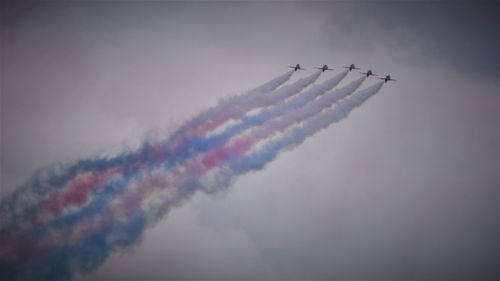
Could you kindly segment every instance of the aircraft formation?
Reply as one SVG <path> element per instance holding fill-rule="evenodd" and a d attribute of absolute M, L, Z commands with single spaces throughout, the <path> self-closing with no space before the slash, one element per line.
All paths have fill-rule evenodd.
<path fill-rule="evenodd" d="M 379 76 L 369 69 L 365 72 L 358 72 L 361 74 L 366 75 L 366 77 L 373 76 Z M 380 77 L 377 79 L 383 80 L 385 84 L 389 81 L 397 81 L 394 79 L 392 79 L 390 75 L 386 75 L 385 77 Z M 315 67 L 315 69 L 317 69 L 321 70 L 321 72 L 329 71 L 333 70 L 333 68 L 329 68 L 326 64 L 321 67 Z M 356 67 L 355 64 L 351 64 L 348 66 L 343 66 L 343 68 L 345 68 L 349 70 L 349 71 L 356 70 L 360 70 L 360 68 Z M 306 70 L 307 69 L 301 67 L 299 63 L 294 66 L 290 66 L 288 67 L 294 69 L 294 71 L 302 70 Z"/>

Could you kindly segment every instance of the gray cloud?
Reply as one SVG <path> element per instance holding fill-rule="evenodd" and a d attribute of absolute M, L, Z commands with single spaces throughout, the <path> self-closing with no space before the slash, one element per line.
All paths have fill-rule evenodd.
<path fill-rule="evenodd" d="M 353 62 L 381 73 L 390 72 L 399 82 L 385 85 L 382 92 L 344 121 L 315 136 L 293 151 L 284 154 L 261 172 L 241 177 L 228 192 L 213 196 L 198 194 L 191 203 L 173 212 L 156 228 L 148 231 L 142 245 L 111 258 L 101 269 L 81 280 L 226 278 L 231 279 L 494 279 L 498 277 L 499 249 L 499 154 L 498 15 L 498 5 L 493 2 L 472 3 L 440 2 L 312 2 L 187 2 L 78 2 L 72 3 L 51 2 L 13 6 L 2 20 L 1 193 L 5 196 L 26 180 L 35 169 L 60 161 L 68 161 L 101 153 L 113 153 L 135 145 L 148 135 L 163 135 L 187 118 L 232 93 L 248 89 L 284 71 L 287 65 L 298 62 L 310 67 L 326 63 L 337 66 Z M 357 77 L 352 72 L 347 80 Z"/>
<path fill-rule="evenodd" d="M 424 1 L 393 1 L 385 2 L 369 1 L 367 2 L 344 2 L 332 4 L 324 3 L 324 9 L 332 12 L 329 17 L 328 24 L 324 26 L 323 32 L 334 49 L 354 49 L 364 52 L 368 52 L 374 48 L 387 48 L 391 50 L 393 57 L 414 63 L 419 62 L 428 65 L 429 63 L 446 64 L 452 68 L 474 76 L 486 76 L 494 79 L 500 77 L 500 59 L 498 51 L 500 47 L 500 34 L 497 28 L 500 24 L 500 5 L 495 1 Z M 339 39 L 333 31 L 341 31 L 343 36 Z"/>

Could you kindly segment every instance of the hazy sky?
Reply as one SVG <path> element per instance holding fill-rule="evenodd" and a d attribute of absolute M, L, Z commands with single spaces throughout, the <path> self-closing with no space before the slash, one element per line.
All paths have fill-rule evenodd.
<path fill-rule="evenodd" d="M 345 120 L 320 133 L 292 151 L 283 154 L 263 171 L 240 177 L 229 190 L 217 195 L 198 194 L 187 204 L 172 211 L 156 228 L 146 231 L 142 244 L 112 256 L 97 272 L 78 278 L 84 280 L 174 279 L 499 279 L 500 249 L 499 173 L 500 7 L 495 1 L 333 2 L 220 2 L 50 1 L 2 7 L 1 54 L 1 197 L 5 197 L 27 180 L 36 169 L 101 153 L 115 153 L 138 144 L 148 136 L 166 135 L 184 121 L 224 97 L 249 89 L 286 71 L 287 65 L 299 63 L 307 68 L 326 64 L 334 67 L 352 63 L 380 74 L 390 73 L 398 82 L 386 84 L 382 91 Z M 296 73 L 293 80 L 312 72 Z M 344 82 L 359 76 L 353 73 Z"/>

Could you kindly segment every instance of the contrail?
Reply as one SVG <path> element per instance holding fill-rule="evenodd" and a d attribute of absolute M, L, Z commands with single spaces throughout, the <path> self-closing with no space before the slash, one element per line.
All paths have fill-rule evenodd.
<path fill-rule="evenodd" d="M 74 217 L 65 217 L 66 213 L 54 217 L 53 226 L 63 226 L 71 220 L 77 222 L 89 214 L 87 210 L 99 215 L 86 222 L 66 230 L 47 231 L 42 224 L 40 231 L 46 231 L 42 236 L 36 231 L 26 236 L 16 236 L 4 228 L 0 233 L 8 233 L 10 237 L 0 239 L 0 280 L 7 280 L 70 280 L 75 272 L 85 273 L 95 270 L 112 252 L 136 243 L 146 227 L 150 226 L 172 208 L 187 200 L 194 192 L 200 189 L 206 192 L 214 192 L 230 185 L 236 176 L 262 168 L 282 151 L 294 147 L 323 128 L 346 117 L 350 112 L 380 90 L 384 82 L 373 85 L 346 98 L 362 84 L 365 78 L 358 79 L 335 91 L 322 95 L 326 91 L 334 87 L 347 74 L 340 74 L 329 81 L 330 88 L 324 87 L 320 90 L 319 85 L 289 100 L 319 77 L 319 72 L 303 79 L 300 87 L 264 85 L 262 89 L 249 95 L 244 95 L 223 102 L 230 110 L 222 110 L 222 106 L 217 106 L 194 118 L 178 130 L 166 141 L 161 143 L 160 149 L 167 148 L 170 157 L 158 158 L 154 155 L 154 146 L 145 146 L 137 153 L 126 153 L 116 158 L 114 165 L 103 164 L 97 166 L 89 165 L 87 169 L 62 167 L 60 171 L 38 181 L 42 189 L 26 196 L 22 194 L 14 196 L 11 202 L 2 200 L 0 216 L 11 212 L 6 221 L 13 222 L 20 221 L 31 200 L 40 202 L 54 183 L 69 182 L 83 171 L 96 171 L 76 181 L 74 190 L 83 190 L 83 194 L 89 194 L 89 186 L 103 185 L 101 189 L 92 190 L 90 200 L 82 196 L 76 204 L 60 204 L 63 206 L 81 206 Z M 223 132 L 203 137 L 208 133 L 229 120 L 242 118 L 239 124 L 226 128 Z M 255 108 L 276 105 L 262 110 L 255 117 L 243 115 Z M 268 140 L 261 149 L 251 152 L 251 148 L 258 142 Z M 285 132 L 277 139 L 267 140 L 278 132 Z M 63 211 L 52 205 L 50 210 L 57 214 Z M 207 172 L 212 176 L 210 183 L 204 182 Z M 341 100 L 334 109 L 325 109 Z M 182 163 L 192 156 L 196 157 L 181 165 L 171 166 Z M 263 89 L 271 91 L 269 95 L 262 95 Z M 37 242 L 33 237 L 43 237 Z M 71 243 L 59 243 L 70 239 Z M 208 142 L 215 136 L 217 141 Z M 125 190 L 129 190 L 125 194 L 118 196 Z M 289 80 L 289 76 L 280 85 Z"/>

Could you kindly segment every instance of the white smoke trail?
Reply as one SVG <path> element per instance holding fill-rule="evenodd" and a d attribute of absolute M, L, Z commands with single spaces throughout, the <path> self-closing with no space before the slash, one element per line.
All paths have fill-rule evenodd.
<path fill-rule="evenodd" d="M 277 119 L 273 119 L 268 121 L 261 127 L 255 129 L 250 134 L 250 139 L 258 140 L 266 138 L 273 134 L 280 132 L 292 125 L 300 122 L 320 112 L 325 108 L 332 106 L 333 104 L 354 92 L 364 81 L 366 77 L 362 77 L 331 93 L 326 94 L 300 108 L 296 110 L 291 111 Z"/>
<path fill-rule="evenodd" d="M 346 118 L 352 110 L 361 105 L 372 96 L 376 94 L 383 86 L 383 82 L 379 82 L 356 93 L 343 101 L 334 109 L 325 111 L 315 116 L 306 122 L 301 126 L 297 127 L 275 140 L 268 143 L 259 151 L 250 153 L 239 158 L 229 164 L 230 175 L 240 175 L 250 171 L 260 170 L 264 168 L 266 164 L 276 158 L 279 153 L 285 150 L 290 149 L 302 143 L 306 138 L 311 136 L 334 123 Z M 228 180 L 221 180 L 222 183 Z"/>
<path fill-rule="evenodd" d="M 261 109 L 257 114 L 244 116 L 240 121 L 225 128 L 222 132 L 211 134 L 205 137 L 197 139 L 190 143 L 189 144 L 191 150 L 186 154 L 186 157 L 190 157 L 196 153 L 205 152 L 218 145 L 223 145 L 231 138 L 245 131 L 252 127 L 258 126 L 271 119 L 275 118 L 288 112 L 299 108 L 335 87 L 338 83 L 344 79 L 348 72 L 345 71 L 318 85 L 315 85 L 306 91 L 303 91 L 298 94 L 275 105 Z"/>

